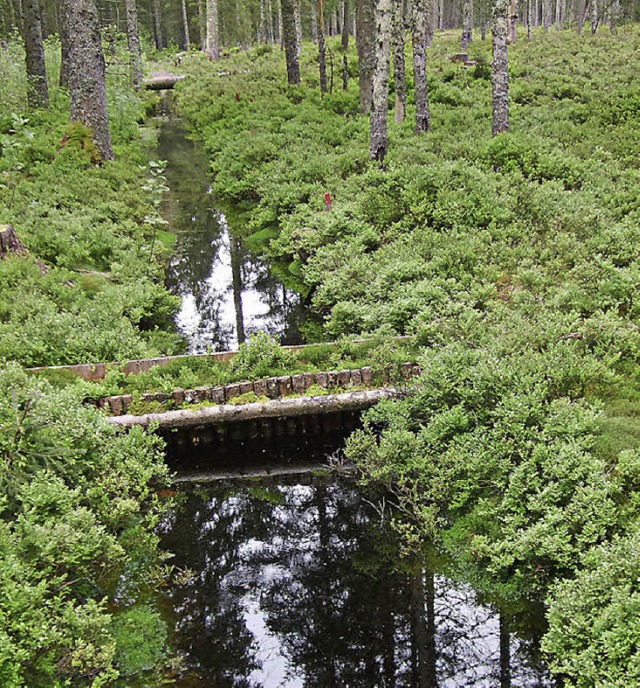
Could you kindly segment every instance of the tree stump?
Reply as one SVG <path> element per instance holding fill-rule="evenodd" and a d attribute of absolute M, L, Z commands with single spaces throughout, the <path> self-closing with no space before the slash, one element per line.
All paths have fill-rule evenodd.
<path fill-rule="evenodd" d="M 0 259 L 5 258 L 8 254 L 21 255 L 28 255 L 28 250 L 18 237 L 12 225 L 0 225 Z"/>

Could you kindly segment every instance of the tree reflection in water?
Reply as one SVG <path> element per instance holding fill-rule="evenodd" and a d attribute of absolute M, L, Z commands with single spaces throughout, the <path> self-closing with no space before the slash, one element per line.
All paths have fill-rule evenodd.
<path fill-rule="evenodd" d="M 167 276 L 167 286 L 176 294 L 182 297 L 182 305 L 176 319 L 177 328 L 187 338 L 190 353 L 203 353 L 210 347 L 215 350 L 234 349 L 248 334 L 259 329 L 278 335 L 284 345 L 301 342 L 299 328 L 305 311 L 300 295 L 288 290 L 270 271 L 267 263 L 251 253 L 234 234 L 226 216 L 214 206 L 215 200 L 211 193 L 207 155 L 199 144 L 187 138 L 179 123 L 169 120 L 162 125 L 158 145 L 158 156 L 167 161 L 166 175 L 170 189 L 164 202 L 163 215 L 177 239 Z"/>
<path fill-rule="evenodd" d="M 355 484 L 329 478 L 301 477 L 245 482 L 224 482 L 182 494 L 182 503 L 163 526 L 164 547 L 176 554 L 174 565 L 190 569 L 194 575 L 188 583 L 170 590 L 169 597 L 176 649 L 184 656 L 185 671 L 179 686 L 358 686 L 367 687 L 549 686 L 553 685 L 537 657 L 536 631 L 526 625 L 532 620 L 525 615 L 509 618 L 480 603 L 470 586 L 454 583 L 441 574 L 401 564 L 391 533 Z"/>

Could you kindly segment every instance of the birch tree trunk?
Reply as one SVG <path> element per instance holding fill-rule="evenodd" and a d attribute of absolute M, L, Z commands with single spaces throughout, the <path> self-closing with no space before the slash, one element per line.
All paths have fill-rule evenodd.
<path fill-rule="evenodd" d="M 463 18 L 462 35 L 461 48 L 463 52 L 467 50 L 467 45 L 472 42 L 473 38 L 473 0 L 464 0 L 463 9 Z"/>
<path fill-rule="evenodd" d="M 296 55 L 299 59 L 301 53 L 302 41 L 302 24 L 301 15 L 300 0 L 293 0 L 294 15 L 295 33 L 295 43 Z"/>
<path fill-rule="evenodd" d="M 130 71 L 130 79 L 135 88 L 139 88 L 142 81 L 142 60 L 139 36 L 138 16 L 136 0 L 125 0 L 126 22 L 127 40 L 129 53 Z"/>
<path fill-rule="evenodd" d="M 375 66 L 375 7 L 372 0 L 356 0 L 356 36 L 359 65 L 360 113 L 365 114 L 369 113 L 371 109 L 373 84 L 373 74 Z"/>
<path fill-rule="evenodd" d="M 400 123 L 404 122 L 406 115 L 406 101 L 407 93 L 406 86 L 405 53 L 405 31 L 404 0 L 392 0 L 393 6 L 393 44 L 394 66 L 395 100 L 395 122 Z"/>
<path fill-rule="evenodd" d="M 27 88 L 28 104 L 30 108 L 49 108 L 49 100 L 44 47 L 42 31 L 40 7 L 38 0 L 24 0 L 23 7 L 24 37 L 27 80 Z"/>
<path fill-rule="evenodd" d="M 415 0 L 413 8 L 412 33 L 414 75 L 416 110 L 416 122 L 415 133 L 420 134 L 429 130 L 430 126 L 430 114 L 429 110 L 426 60 L 428 15 L 427 17 L 428 0 Z"/>
<path fill-rule="evenodd" d="M 282 36 L 286 56 L 287 76 L 289 84 L 296 85 L 300 83 L 300 75 L 297 46 L 297 40 L 295 14 L 295 0 L 281 0 L 282 18 Z"/>
<path fill-rule="evenodd" d="M 392 0 L 377 0 L 375 17 L 376 23 L 375 64 L 373 78 L 372 105 L 370 119 L 370 159 L 383 163 L 388 149 L 388 129 L 387 125 L 388 109 L 388 93 L 390 62 Z"/>
<path fill-rule="evenodd" d="M 508 0 L 495 0 L 493 16 L 493 56 L 492 79 L 492 103 L 493 107 L 492 128 L 492 134 L 495 136 L 509 130 L 509 104 L 508 81 L 508 46 L 507 42 L 508 20 L 507 16 L 508 10 Z"/>
<path fill-rule="evenodd" d="M 191 47 L 190 35 L 186 2 L 186 0 L 182 0 L 181 2 L 183 29 L 185 41 L 185 47 L 186 51 L 190 51 Z"/>
<path fill-rule="evenodd" d="M 526 10 L 527 32 L 527 36 L 528 40 L 532 40 L 532 9 L 531 4 L 532 0 L 527 0 Z"/>
<path fill-rule="evenodd" d="M 105 70 L 105 63 L 102 47 L 98 11 L 94 0 L 63 0 L 63 20 L 66 24 L 66 31 L 68 38 L 68 76 L 70 96 L 70 121 L 82 123 L 90 129 L 94 140 L 103 160 L 113 160 L 107 105 Z"/>
<path fill-rule="evenodd" d="M 542 0 L 542 21 L 544 30 L 548 31 L 551 25 L 552 21 L 552 6 L 551 4 L 552 0 Z"/>
<path fill-rule="evenodd" d="M 211 61 L 215 61 L 219 59 L 218 28 L 218 4 L 217 0 L 206 0 L 206 53 Z"/>
<path fill-rule="evenodd" d="M 326 48 L 323 25 L 324 26 L 323 4 L 323 0 L 317 0 L 317 12 L 319 60 L 319 69 L 321 94 L 324 95 L 327 91 L 326 57 Z"/>
<path fill-rule="evenodd" d="M 599 9 L 597 0 L 591 0 L 591 31 L 594 36 L 597 32 L 599 24 Z"/>

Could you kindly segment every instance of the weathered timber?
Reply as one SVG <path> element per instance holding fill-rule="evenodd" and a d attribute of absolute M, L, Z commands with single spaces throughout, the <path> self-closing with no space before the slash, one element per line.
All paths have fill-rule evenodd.
<path fill-rule="evenodd" d="M 5 258 L 8 254 L 19 255 L 28 255 L 28 251 L 26 247 L 18 237 L 12 225 L 0 225 L 0 258 Z"/>
<path fill-rule="evenodd" d="M 311 415 L 318 415 L 343 411 L 361 410 L 373 406 L 381 400 L 395 396 L 399 393 L 394 388 L 382 388 L 373 390 L 359 391 L 335 395 L 312 397 L 308 396 L 282 399 L 239 405 L 224 405 L 201 408 L 196 410 L 181 410 L 147 414 L 139 416 L 131 415 L 112 416 L 107 418 L 108 422 L 118 427 L 129 428 L 135 426 L 148 427 L 152 425 L 162 429 L 183 428 L 193 428 L 210 425 L 220 425 L 234 422 L 272 418 L 290 418 Z"/>
<path fill-rule="evenodd" d="M 155 90 L 174 89 L 175 84 L 185 79 L 187 75 L 176 75 L 169 72 L 163 72 L 159 73 L 153 73 L 150 78 L 145 80 L 143 83 L 145 89 L 150 90 Z"/>

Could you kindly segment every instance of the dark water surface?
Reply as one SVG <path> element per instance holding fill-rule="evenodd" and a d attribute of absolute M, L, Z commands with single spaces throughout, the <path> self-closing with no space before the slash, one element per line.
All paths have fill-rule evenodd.
<path fill-rule="evenodd" d="M 165 172 L 170 189 L 164 205 L 163 215 L 177 239 L 167 278 L 168 287 L 183 299 L 176 321 L 177 328 L 187 339 L 190 353 L 235 349 L 252 331 L 263 330 L 278 336 L 283 344 L 298 344 L 301 340 L 299 328 L 304 312 L 300 295 L 287 289 L 270 271 L 268 263 L 251 252 L 236 234 L 241 220 L 233 220 L 219 209 L 211 192 L 208 158 L 201 145 L 187 138 L 179 121 L 168 119 L 163 122 L 160 132 L 157 155 L 168 163 Z"/>
<path fill-rule="evenodd" d="M 181 487 L 177 507 L 162 526 L 163 546 L 176 555 L 172 562 L 182 572 L 181 581 L 166 593 L 163 603 L 172 631 L 173 648 L 182 656 L 182 668 L 175 677 L 178 686 L 289 687 L 462 687 L 553 686 L 538 654 L 538 641 L 543 631 L 540 607 L 514 613 L 501 612 L 498 605 L 482 599 L 469 585 L 449 579 L 444 571 L 402 560 L 388 523 L 376 510 L 381 498 L 367 493 L 350 478 L 310 473 L 226 480 Z"/>

